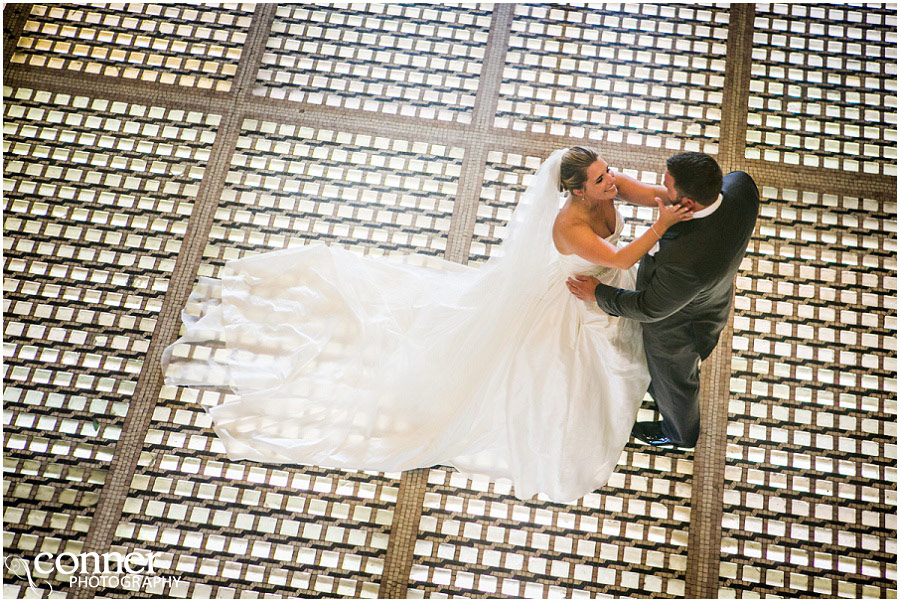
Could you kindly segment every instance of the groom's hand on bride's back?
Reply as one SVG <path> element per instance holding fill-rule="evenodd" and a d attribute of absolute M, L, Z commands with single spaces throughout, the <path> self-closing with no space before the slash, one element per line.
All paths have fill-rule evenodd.
<path fill-rule="evenodd" d="M 584 301 L 594 301 L 596 288 L 600 281 L 596 278 L 589 276 L 575 276 L 567 279 L 566 284 L 571 293 L 578 298 Z"/>

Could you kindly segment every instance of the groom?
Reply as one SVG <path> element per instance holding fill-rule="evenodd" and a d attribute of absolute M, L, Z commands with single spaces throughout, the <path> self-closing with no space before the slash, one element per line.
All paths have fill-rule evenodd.
<path fill-rule="evenodd" d="M 617 173 L 618 197 L 632 203 L 655 207 L 655 196 L 686 206 L 694 211 L 693 219 L 672 226 L 663 235 L 656 250 L 643 257 L 638 271 L 635 290 L 618 289 L 600 283 L 596 278 L 580 276 L 567 281 L 570 291 L 581 300 L 594 299 L 607 314 L 642 321 L 643 340 L 651 379 L 649 391 L 662 417 L 662 422 L 636 422 L 631 433 L 639 440 L 650 445 L 694 447 L 700 433 L 699 374 L 700 362 L 712 352 L 728 319 L 733 295 L 733 282 L 753 232 L 759 208 L 758 189 L 749 174 L 737 171 L 724 175 L 713 157 L 702 153 L 686 152 L 668 158 L 663 186 L 651 186 Z"/>

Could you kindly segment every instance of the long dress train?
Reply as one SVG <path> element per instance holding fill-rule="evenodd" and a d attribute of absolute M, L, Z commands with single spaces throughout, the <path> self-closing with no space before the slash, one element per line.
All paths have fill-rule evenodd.
<path fill-rule="evenodd" d="M 526 499 L 540 492 L 561 503 L 575 500 L 607 482 L 624 447 L 649 380 L 638 323 L 604 314 L 595 304 L 580 301 L 569 293 L 564 282 L 569 274 L 590 274 L 613 286 L 633 288 L 635 271 L 600 268 L 578 257 L 558 254 L 549 233 L 561 200 L 557 187 L 559 150 L 541 168 L 519 202 L 499 255 L 477 268 L 431 258 L 361 256 L 345 249 L 317 244 L 229 261 L 221 279 L 200 278 L 183 313 L 185 334 L 165 350 L 163 358 L 166 384 L 228 387 L 234 395 L 208 411 L 229 458 L 391 472 L 449 463 L 464 472 L 512 479 L 515 496 Z M 607 239 L 616 245 L 624 225 L 619 214 L 615 233 Z"/>

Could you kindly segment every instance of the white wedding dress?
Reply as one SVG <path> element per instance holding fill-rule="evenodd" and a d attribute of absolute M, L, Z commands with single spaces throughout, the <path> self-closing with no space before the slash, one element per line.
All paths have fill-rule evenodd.
<path fill-rule="evenodd" d="M 582 302 L 569 293 L 564 281 L 570 274 L 590 274 L 611 285 L 633 289 L 635 270 L 602 269 L 576 256 L 561 256 L 552 245 L 551 226 L 562 201 L 556 186 L 561 150 L 545 162 L 519 200 L 500 253 L 477 268 L 414 255 L 399 258 L 367 256 L 319 244 L 258 255 L 228 262 L 222 279 L 200 278 L 183 313 L 185 334 L 163 352 L 166 384 L 227 387 L 232 394 L 208 412 L 230 459 L 391 472 L 445 464 L 465 472 L 512 479 L 515 495 L 523 500 L 541 492 L 554 501 L 571 502 L 606 484 L 626 443 L 649 380 L 638 323 L 604 314 L 595 303 Z M 616 232 L 607 239 L 616 244 L 624 225 L 619 215 Z"/>

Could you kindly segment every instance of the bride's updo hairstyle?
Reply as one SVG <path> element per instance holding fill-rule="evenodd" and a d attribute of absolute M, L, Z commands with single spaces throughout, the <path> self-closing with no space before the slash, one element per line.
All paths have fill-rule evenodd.
<path fill-rule="evenodd" d="M 596 150 L 588 147 L 575 146 L 568 149 L 561 159 L 560 168 L 560 176 L 559 189 L 570 193 L 576 189 L 582 188 L 586 182 L 587 176 L 586 172 L 589 166 L 598 160 L 599 156 Z"/>

